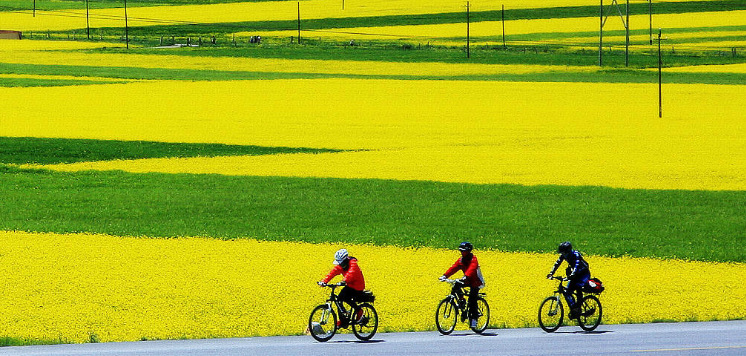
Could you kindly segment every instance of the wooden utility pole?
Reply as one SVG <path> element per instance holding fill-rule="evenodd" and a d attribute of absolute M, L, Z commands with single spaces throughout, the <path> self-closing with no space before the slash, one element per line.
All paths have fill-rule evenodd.
<path fill-rule="evenodd" d="M 629 0 L 627 0 L 626 3 L 626 16 L 625 29 L 626 35 L 625 66 L 628 67 L 629 65 L 629 46 L 630 42 L 629 35 Z"/>
<path fill-rule="evenodd" d="M 653 39 L 652 20 L 652 0 L 648 0 L 649 6 L 649 29 L 650 41 L 650 45 L 654 44 L 653 43 Z"/>
<path fill-rule="evenodd" d="M 124 4 L 125 22 L 125 34 L 126 48 L 129 49 L 129 44 L 128 29 L 128 25 L 127 6 L 127 0 L 124 0 Z"/>
<path fill-rule="evenodd" d="M 87 33 L 87 37 L 89 41 L 90 39 L 90 33 L 89 14 L 89 2 L 90 1 L 86 0 L 86 17 Z"/>
<path fill-rule="evenodd" d="M 658 81 L 659 87 L 658 85 L 659 93 L 659 118 L 662 118 L 662 64 L 661 43 L 661 39 L 662 31 L 663 30 L 659 29 L 658 40 Z"/>
<path fill-rule="evenodd" d="M 600 21 L 599 42 L 599 66 L 603 66 L 603 29 L 604 23 L 603 14 L 604 16 L 603 0 L 600 0 Z"/>
<path fill-rule="evenodd" d="M 297 22 L 298 40 L 298 44 L 301 44 L 301 34 L 300 15 L 300 2 L 298 2 L 297 5 Z"/>
<path fill-rule="evenodd" d="M 468 0 L 467 2 L 466 8 L 467 20 L 467 43 L 466 47 L 467 53 L 467 58 L 470 58 L 470 5 Z"/>
<path fill-rule="evenodd" d="M 503 45 L 504 49 L 507 49 L 505 35 L 505 8 L 503 3 L 501 13 L 502 33 L 502 37 Z"/>

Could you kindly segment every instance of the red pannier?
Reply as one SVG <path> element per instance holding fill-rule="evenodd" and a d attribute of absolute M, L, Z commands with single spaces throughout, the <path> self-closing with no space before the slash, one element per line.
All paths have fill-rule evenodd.
<path fill-rule="evenodd" d="M 597 294 L 603 292 L 605 288 L 602 282 L 597 278 L 592 278 L 588 280 L 583 289 L 583 292 L 588 293 L 592 293 Z"/>

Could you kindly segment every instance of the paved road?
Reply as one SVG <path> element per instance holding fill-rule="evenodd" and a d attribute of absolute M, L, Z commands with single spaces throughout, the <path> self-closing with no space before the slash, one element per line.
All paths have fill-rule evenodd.
<path fill-rule="evenodd" d="M 706 355 L 746 355 L 746 321 L 683 323 L 632 325 L 602 325 L 594 333 L 583 333 L 577 326 L 564 327 L 553 334 L 547 334 L 539 329 L 510 329 L 488 330 L 483 337 L 469 332 L 456 332 L 449 336 L 442 336 L 436 332 L 398 333 L 379 334 L 370 342 L 365 343 L 359 342 L 350 334 L 337 335 L 328 343 L 317 343 L 309 336 L 192 340 L 164 341 L 14 347 L 0 348 L 0 355 L 47 355 L 52 356 L 65 355 L 84 356 L 88 355 L 123 356 L 143 355 L 164 356 L 240 356 L 259 355 L 263 356 L 280 355 L 353 355 L 357 356 L 390 355 L 491 355 L 531 356 L 588 355 L 613 355 L 656 356 L 679 355 L 691 356 Z"/>

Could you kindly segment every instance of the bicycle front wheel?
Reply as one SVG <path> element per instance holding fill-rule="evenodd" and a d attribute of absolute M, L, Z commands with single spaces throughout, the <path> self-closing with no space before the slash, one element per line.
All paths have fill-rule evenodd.
<path fill-rule="evenodd" d="M 596 329 L 601 322 L 602 316 L 602 307 L 598 298 L 592 295 L 588 295 L 583 298 L 579 319 L 579 326 L 586 331 L 592 331 Z"/>
<path fill-rule="evenodd" d="M 320 342 L 325 342 L 331 339 L 335 335 L 337 328 L 337 316 L 333 309 L 328 304 L 323 304 L 315 307 L 310 315 L 308 325 L 308 331 L 314 339 Z"/>
<path fill-rule="evenodd" d="M 538 321 L 541 328 L 546 332 L 554 332 L 561 326 L 564 314 L 564 310 L 559 297 L 555 296 L 552 296 L 547 298 L 541 303 L 538 314 Z"/>
<path fill-rule="evenodd" d="M 376 309 L 370 303 L 362 303 L 359 307 L 363 312 L 362 318 L 352 323 L 352 331 L 358 339 L 365 341 L 370 340 L 376 333 L 378 326 L 378 317 Z"/>
<path fill-rule="evenodd" d="M 483 333 L 486 329 L 489 323 L 490 315 L 490 311 L 489 306 L 487 302 L 484 298 L 479 297 L 476 304 L 477 308 L 477 312 L 476 314 L 477 318 L 477 322 L 476 327 L 470 328 L 475 332 L 479 334 Z"/>
<path fill-rule="evenodd" d="M 446 335 L 450 334 L 455 328 L 458 316 L 458 308 L 451 298 L 444 298 L 439 304 L 437 308 L 435 317 L 438 330 L 441 334 Z"/>

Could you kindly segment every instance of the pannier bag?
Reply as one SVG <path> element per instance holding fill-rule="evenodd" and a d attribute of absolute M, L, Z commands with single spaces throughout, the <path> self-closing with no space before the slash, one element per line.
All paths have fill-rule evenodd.
<path fill-rule="evenodd" d="M 372 292 L 373 291 L 368 290 L 364 290 L 361 294 L 360 298 L 360 302 L 367 302 L 372 303 L 375 301 L 375 297 Z"/>
<path fill-rule="evenodd" d="M 590 278 L 583 288 L 585 293 L 599 293 L 603 292 L 605 288 L 602 283 L 598 278 Z"/>

